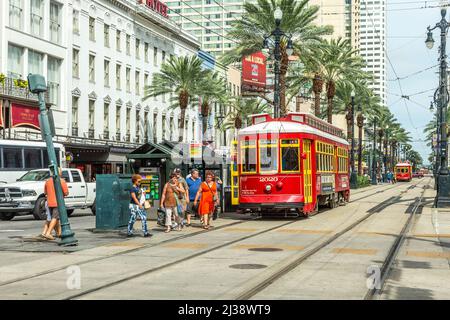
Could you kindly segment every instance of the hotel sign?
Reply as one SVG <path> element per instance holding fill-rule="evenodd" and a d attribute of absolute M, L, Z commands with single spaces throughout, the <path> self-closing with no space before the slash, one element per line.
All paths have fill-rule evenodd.
<path fill-rule="evenodd" d="M 152 10 L 156 12 L 166 18 L 168 18 L 168 8 L 165 4 L 158 0 L 139 0 L 141 4 L 144 4 Z"/>

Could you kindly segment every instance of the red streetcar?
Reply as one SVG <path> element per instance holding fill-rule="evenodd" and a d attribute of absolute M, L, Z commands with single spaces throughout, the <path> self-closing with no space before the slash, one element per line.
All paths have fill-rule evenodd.
<path fill-rule="evenodd" d="M 412 179 L 412 168 L 411 164 L 406 162 L 407 163 L 399 163 L 394 167 L 396 181 L 411 181 Z"/>
<path fill-rule="evenodd" d="M 292 213 L 307 215 L 317 211 L 319 205 L 328 205 L 332 208 L 349 201 L 350 190 L 349 179 L 348 143 L 343 137 L 342 130 L 310 114 L 304 113 L 290 113 L 285 118 L 273 119 L 267 114 L 252 115 L 252 125 L 240 130 L 238 134 L 239 194 L 239 204 L 241 209 L 263 213 L 268 211 L 273 212 Z"/>

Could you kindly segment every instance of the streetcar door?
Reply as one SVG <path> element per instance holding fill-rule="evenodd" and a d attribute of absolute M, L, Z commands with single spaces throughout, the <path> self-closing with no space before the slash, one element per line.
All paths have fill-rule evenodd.
<path fill-rule="evenodd" d="M 304 187 L 304 200 L 305 204 L 308 203 L 312 203 L 312 177 L 311 154 L 311 140 L 303 140 L 303 152 L 306 156 L 303 160 L 303 165 Z"/>

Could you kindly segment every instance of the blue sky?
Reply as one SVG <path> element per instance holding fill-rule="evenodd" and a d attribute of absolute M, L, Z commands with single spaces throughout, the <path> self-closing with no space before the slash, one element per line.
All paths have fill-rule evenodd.
<path fill-rule="evenodd" d="M 435 30 L 434 35 L 435 45 L 433 49 L 427 49 L 424 43 L 428 25 L 434 26 L 440 19 L 440 8 L 417 9 L 425 6 L 425 1 L 420 3 L 416 0 L 387 0 L 387 54 L 392 64 L 393 68 L 387 62 L 387 79 L 391 80 L 396 78 L 393 67 L 397 75 L 401 78 L 438 64 L 439 31 Z M 388 81 L 387 86 L 388 96 L 388 106 L 404 128 L 410 132 L 413 148 L 421 154 L 426 164 L 430 149 L 426 145 L 425 136 L 423 132 L 424 127 L 432 118 L 432 113 L 428 110 L 434 91 L 438 85 L 438 66 L 400 81 L 401 89 L 398 81 Z M 426 6 L 435 6 L 440 3 L 436 1 L 428 1 Z M 410 96 L 410 101 L 399 97 L 402 93 Z"/>

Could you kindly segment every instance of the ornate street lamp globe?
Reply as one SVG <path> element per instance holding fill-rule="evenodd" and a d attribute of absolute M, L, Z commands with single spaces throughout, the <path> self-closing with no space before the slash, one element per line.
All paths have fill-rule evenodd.
<path fill-rule="evenodd" d="M 290 56 L 292 55 L 294 50 L 293 48 L 293 44 L 291 39 L 289 39 L 287 44 L 286 51 L 287 55 Z"/>
<path fill-rule="evenodd" d="M 434 40 L 432 34 L 432 33 L 430 30 L 427 34 L 427 38 L 425 42 L 426 45 L 428 49 L 432 49 L 434 45 Z"/>
<path fill-rule="evenodd" d="M 351 97 L 355 97 L 355 92 L 353 89 L 351 92 Z"/>
<path fill-rule="evenodd" d="M 280 8 L 278 6 L 274 12 L 274 16 L 275 20 L 280 21 L 281 21 L 283 14 Z"/>

